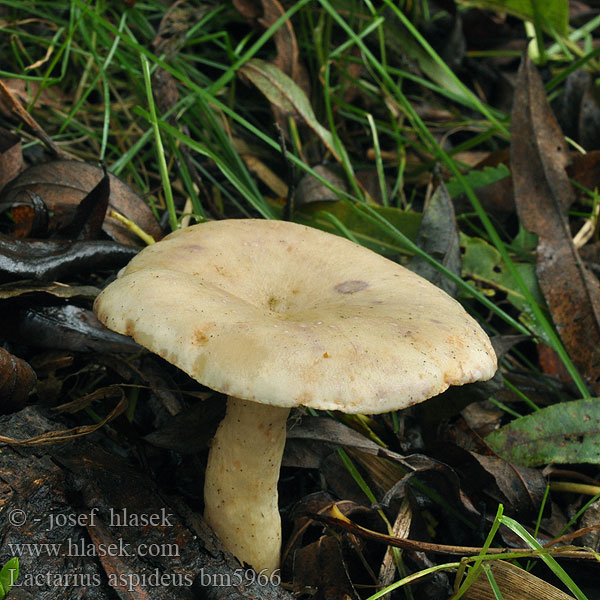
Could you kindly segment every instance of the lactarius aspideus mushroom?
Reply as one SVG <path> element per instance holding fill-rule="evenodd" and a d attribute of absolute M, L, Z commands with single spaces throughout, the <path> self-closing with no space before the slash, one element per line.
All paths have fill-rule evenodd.
<path fill-rule="evenodd" d="M 248 219 L 210 222 L 179 230 L 140 252 L 96 300 L 95 311 L 102 322 L 111 329 L 130 336 L 206 386 L 228 395 L 227 410 L 211 445 L 205 480 L 205 517 L 232 553 L 258 570 L 276 570 L 280 561 L 281 532 L 277 498 L 277 485 L 286 432 L 286 420 L 291 407 L 301 406 L 355 413 L 381 413 L 401 409 L 441 393 L 448 387 L 491 378 L 496 369 L 496 358 L 487 335 L 459 303 L 421 277 L 382 256 L 342 238 L 290 222 Z"/>

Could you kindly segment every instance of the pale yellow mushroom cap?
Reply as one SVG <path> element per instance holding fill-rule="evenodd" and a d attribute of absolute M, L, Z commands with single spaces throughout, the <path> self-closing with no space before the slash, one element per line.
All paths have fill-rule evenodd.
<path fill-rule="evenodd" d="M 248 219 L 217 221 L 196 225 L 176 232 L 140 252 L 96 300 L 95 309 L 99 319 L 109 328 L 132 337 L 140 344 L 166 359 L 206 386 L 235 397 L 282 407 L 304 406 L 354 413 L 378 413 L 401 409 L 443 392 L 447 387 L 491 378 L 496 370 L 496 357 L 487 335 L 460 304 L 434 285 L 399 265 L 346 239 L 290 222 Z"/>

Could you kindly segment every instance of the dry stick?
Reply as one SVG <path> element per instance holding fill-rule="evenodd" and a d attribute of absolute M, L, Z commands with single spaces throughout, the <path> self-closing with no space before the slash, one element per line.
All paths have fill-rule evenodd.
<path fill-rule="evenodd" d="M 78 426 L 67 430 L 51 431 L 29 438 L 23 440 L 19 440 L 5 436 L 0 436 L 0 445 L 38 446 L 54 444 L 60 442 L 91 434 L 105 425 L 124 412 L 127 407 L 127 399 L 122 389 L 117 386 L 108 386 L 108 388 L 104 388 L 88 395 L 78 400 L 57 407 L 57 409 L 63 409 L 69 412 L 76 412 L 72 409 L 76 404 L 78 409 L 87 406 L 93 401 L 99 399 L 104 399 L 118 395 L 119 401 L 113 410 L 101 421 L 93 425 Z"/>
<path fill-rule="evenodd" d="M 338 517 L 306 512 L 306 516 L 323 523 L 343 529 L 361 537 L 403 549 L 441 554 L 468 556 L 475 556 L 480 555 L 483 549 L 479 547 L 445 545 L 394 537 L 369 530 L 351 521 L 345 517 Z M 597 555 L 589 550 L 575 549 L 571 546 L 565 547 L 547 548 L 546 552 L 552 555 L 572 559 L 597 560 Z M 501 555 L 518 553 L 520 557 L 534 557 L 540 554 L 540 550 L 529 548 L 488 548 L 487 554 Z M 341 513 L 334 507 L 333 512 Z M 600 528 L 600 527 L 586 528 L 591 529 Z"/>

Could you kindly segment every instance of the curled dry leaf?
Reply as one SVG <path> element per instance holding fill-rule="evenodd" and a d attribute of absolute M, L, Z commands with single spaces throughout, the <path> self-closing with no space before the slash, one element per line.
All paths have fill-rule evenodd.
<path fill-rule="evenodd" d="M 0 398 L 2 401 L 0 405 L 0 413 L 4 414 L 17 411 L 25 405 L 26 401 L 36 382 L 36 375 L 34 371 L 28 363 L 21 359 L 16 357 L 0 347 Z"/>
<path fill-rule="evenodd" d="M 513 128 L 511 154 L 511 167 L 518 213 L 525 230 L 538 235 L 537 260 L 537 273 L 539 284 L 561 338 L 575 365 L 590 383 L 596 393 L 600 395 L 600 287 L 597 279 L 587 271 L 573 243 L 568 221 L 567 212 L 573 200 L 573 192 L 565 169 L 568 163 L 567 144 L 546 99 L 546 95 L 540 76 L 525 53 L 519 72 L 512 116 Z"/>
<path fill-rule="evenodd" d="M 49 283 L 42 283 L 26 280 L 22 281 L 0 284 L 0 300 L 4 300 L 29 294 L 48 294 L 60 298 L 66 298 L 81 297 L 91 299 L 95 298 L 100 293 L 100 289 L 93 286 L 81 285 L 83 286 L 72 286 L 55 282 Z"/>
<path fill-rule="evenodd" d="M 74 161 L 61 160 L 37 165 L 25 170 L 3 190 L 0 200 L 0 210 L 32 205 L 31 195 L 35 194 L 42 200 L 45 206 L 53 215 L 48 227 L 48 233 L 51 234 L 59 230 L 72 220 L 79 204 L 99 183 L 103 177 L 102 169 L 91 164 Z M 152 212 L 140 197 L 126 184 L 110 173 L 110 185 L 109 208 L 116 211 L 135 223 L 156 240 L 162 238 L 162 232 Z M 113 239 L 129 246 L 139 246 L 139 240 L 130 230 L 113 217 L 107 216 L 102 229 Z"/>
<path fill-rule="evenodd" d="M 100 235 L 108 206 L 110 194 L 110 178 L 106 170 L 107 169 L 103 169 L 103 175 L 99 182 L 91 189 L 77 205 L 71 219 L 63 226 L 56 231 L 54 236 L 61 239 L 80 240 L 94 240 Z"/>
<path fill-rule="evenodd" d="M 300 119 L 313 130 L 337 161 L 342 162 L 341 152 L 346 152 L 343 148 L 336 145 L 331 132 L 322 125 L 317 119 L 309 99 L 306 94 L 296 82 L 276 66 L 260 59 L 250 59 L 238 72 L 252 82 L 267 98 L 272 105 L 286 115 L 295 117 Z"/>

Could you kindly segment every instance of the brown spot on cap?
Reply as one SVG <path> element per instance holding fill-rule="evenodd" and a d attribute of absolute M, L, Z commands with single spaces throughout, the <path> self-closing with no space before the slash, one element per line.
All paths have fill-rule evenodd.
<path fill-rule="evenodd" d="M 367 282 L 359 280 L 348 280 L 334 286 L 335 291 L 342 294 L 352 294 L 362 290 L 366 289 L 370 286 Z"/>
<path fill-rule="evenodd" d="M 134 320 L 131 319 L 127 319 L 125 325 L 125 335 L 132 337 L 134 336 L 135 328 L 135 324 Z"/>
<path fill-rule="evenodd" d="M 200 330 L 196 330 L 193 334 L 192 339 L 192 343 L 194 344 L 201 345 L 205 345 L 208 343 L 209 339 L 207 335 L 202 331 Z"/>

